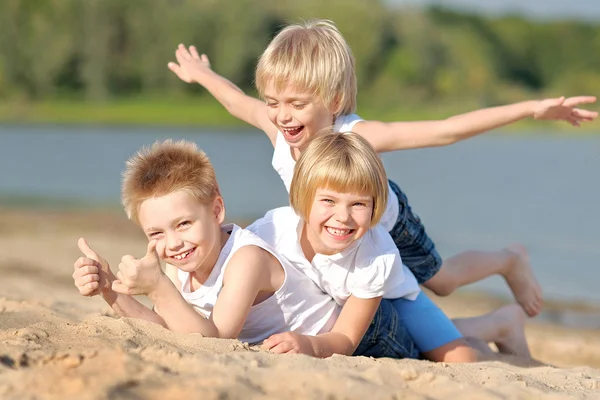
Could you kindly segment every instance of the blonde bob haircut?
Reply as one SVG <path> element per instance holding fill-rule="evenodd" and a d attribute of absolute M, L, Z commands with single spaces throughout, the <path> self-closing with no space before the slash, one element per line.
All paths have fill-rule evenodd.
<path fill-rule="evenodd" d="M 261 96 L 265 98 L 265 90 L 268 83 L 273 83 L 277 92 L 281 92 L 286 87 L 291 86 L 296 90 L 308 93 L 321 99 L 325 106 L 334 110 L 335 116 L 352 114 L 356 108 L 356 100 L 357 86 L 355 72 L 355 60 L 351 50 L 340 32 L 332 21 L 326 20 L 311 20 L 300 24 L 290 25 L 281 30 L 273 39 L 260 57 L 257 66 L 255 79 L 257 90 Z"/>
<path fill-rule="evenodd" d="M 373 210 L 371 222 L 371 227 L 375 226 L 380 220 L 387 206 L 388 192 L 388 185 L 387 176 L 382 162 L 379 156 L 370 144 L 361 136 L 352 132 L 344 133 L 333 132 L 330 128 L 311 141 L 301 155 L 295 167 L 290 190 L 290 202 L 293 209 L 302 219 L 307 220 L 316 194 L 317 189 L 327 189 L 342 193 L 370 194 L 373 199 Z"/>
<path fill-rule="evenodd" d="M 204 204 L 208 204 L 220 195 L 215 172 L 206 154 L 193 143 L 182 140 L 175 142 L 168 139 L 163 141 L 157 141 L 150 147 L 144 147 L 128 160 L 123 175 L 121 196 L 122 204 L 129 219 L 139 223 L 138 212 L 140 205 L 149 198 L 164 196 L 179 190 L 184 190 L 198 201 Z"/>

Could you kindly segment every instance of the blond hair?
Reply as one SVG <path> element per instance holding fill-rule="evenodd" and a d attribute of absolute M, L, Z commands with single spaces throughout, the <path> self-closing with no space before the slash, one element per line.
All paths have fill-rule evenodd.
<path fill-rule="evenodd" d="M 288 25 L 275 36 L 261 56 L 257 65 L 255 81 L 259 94 L 264 97 L 266 85 L 273 83 L 278 92 L 288 85 L 292 86 L 297 90 L 304 91 L 320 98 L 327 108 L 336 108 L 336 116 L 352 114 L 356 108 L 356 96 L 357 88 L 355 72 L 355 60 L 351 50 L 340 32 L 332 21 L 326 20 L 313 20 L 300 24 Z"/>
<path fill-rule="evenodd" d="M 150 198 L 164 196 L 179 190 L 184 190 L 201 203 L 206 204 L 213 200 L 220 194 L 215 172 L 206 154 L 193 143 L 182 140 L 175 142 L 169 139 L 161 142 L 157 141 L 150 147 L 144 147 L 140 150 L 127 161 L 123 176 L 121 196 L 122 203 L 128 217 L 138 223 L 138 211 L 141 203 Z"/>
<path fill-rule="evenodd" d="M 295 167 L 290 190 L 290 203 L 292 207 L 300 217 L 306 220 L 310 213 L 316 192 L 320 188 L 333 190 L 342 193 L 367 193 L 373 197 L 373 210 L 371 222 L 371 226 L 375 226 L 379 221 L 386 208 L 388 196 L 388 187 L 387 176 L 382 162 L 378 154 L 368 142 L 358 134 L 334 132 L 330 129 L 311 141 L 301 155 Z"/>

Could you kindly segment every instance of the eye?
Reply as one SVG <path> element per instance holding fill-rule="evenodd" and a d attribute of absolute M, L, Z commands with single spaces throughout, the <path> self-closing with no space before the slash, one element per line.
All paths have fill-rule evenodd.
<path fill-rule="evenodd" d="M 278 103 L 273 101 L 266 101 L 266 103 L 267 107 L 274 108 L 278 106 Z"/>
<path fill-rule="evenodd" d="M 352 205 L 354 206 L 359 207 L 365 207 L 368 205 L 364 202 L 356 202 Z"/>
<path fill-rule="evenodd" d="M 162 233 L 160 232 L 151 232 L 147 234 L 148 238 L 156 238 Z"/>
<path fill-rule="evenodd" d="M 296 109 L 300 110 L 304 108 L 306 105 L 306 103 L 298 103 L 296 102 L 291 105 Z"/>
<path fill-rule="evenodd" d="M 188 226 L 191 225 L 191 221 L 184 221 L 180 222 L 177 226 L 179 228 L 183 228 Z"/>
<path fill-rule="evenodd" d="M 329 204 L 334 204 L 334 201 L 331 199 L 327 198 L 323 198 L 319 201 Z"/>

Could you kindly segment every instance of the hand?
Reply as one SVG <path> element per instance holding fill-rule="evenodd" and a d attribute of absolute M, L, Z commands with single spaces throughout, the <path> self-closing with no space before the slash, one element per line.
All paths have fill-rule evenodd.
<path fill-rule="evenodd" d="M 271 336 L 263 342 L 263 349 L 268 350 L 274 353 L 279 354 L 287 353 L 290 354 L 303 354 L 316 357 L 313 350 L 311 343 L 308 337 L 294 332 L 284 332 L 286 333 L 276 334 Z"/>
<path fill-rule="evenodd" d="M 74 280 L 75 285 L 83 296 L 94 296 L 107 291 L 111 290 L 111 281 L 115 278 L 107 261 L 101 257 L 96 252 L 92 250 L 84 239 L 80 238 L 78 241 L 78 247 L 85 257 L 80 257 L 74 264 L 74 272 L 72 276 Z"/>
<path fill-rule="evenodd" d="M 168 68 L 172 71 L 183 81 L 187 83 L 197 82 L 196 76 L 204 70 L 210 70 L 210 63 L 208 58 L 205 54 L 199 55 L 195 46 L 189 46 L 189 52 L 183 44 L 180 43 L 175 53 L 178 64 L 173 62 L 168 62 Z"/>
<path fill-rule="evenodd" d="M 575 107 L 581 104 L 588 104 L 596 102 L 596 97 L 592 96 L 584 96 L 565 98 L 564 96 L 559 98 L 542 100 L 534 111 L 533 117 L 538 120 L 562 120 L 566 121 L 572 125 L 578 127 L 581 122 L 588 122 L 593 120 L 598 116 L 598 112 L 581 109 Z"/>
<path fill-rule="evenodd" d="M 137 259 L 130 255 L 127 255 L 122 258 L 117 275 L 117 279 L 112 284 L 112 289 L 116 292 L 129 295 L 135 295 L 144 294 L 150 296 L 156 289 L 160 281 L 164 274 L 161 268 L 159 258 L 156 252 L 157 241 L 153 240 L 148 243 L 146 255 L 142 259 Z"/>

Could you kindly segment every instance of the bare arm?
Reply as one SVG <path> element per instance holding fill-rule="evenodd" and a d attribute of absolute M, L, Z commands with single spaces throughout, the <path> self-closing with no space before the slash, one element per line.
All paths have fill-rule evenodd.
<path fill-rule="evenodd" d="M 325 358 L 335 354 L 352 355 L 360 343 L 381 301 L 381 297 L 363 299 L 351 296 L 346 302 L 332 330 L 329 332 L 314 336 L 303 335 L 292 332 L 273 335 L 264 342 L 263 346 L 276 353 L 301 353 L 321 358 Z"/>
<path fill-rule="evenodd" d="M 186 302 L 173 282 L 160 269 L 158 258 L 150 243 L 146 257 L 139 260 L 127 255 L 119 267 L 118 283 L 112 287 L 120 293 L 131 294 L 147 294 L 154 304 L 156 312 L 163 318 L 168 328 L 176 332 L 191 333 L 199 333 L 206 337 L 237 338 L 242 329 L 249 311 L 261 290 L 269 290 L 271 271 L 267 266 L 269 254 L 254 246 L 246 246 L 239 249 L 229 261 L 223 281 L 223 286 L 209 319 L 199 314 Z"/>
<path fill-rule="evenodd" d="M 188 51 L 184 45 L 180 44 L 176 52 L 177 63 L 171 62 L 167 66 L 182 80 L 188 83 L 195 82 L 207 89 L 216 100 L 223 105 L 230 114 L 265 132 L 274 145 L 277 130 L 267 117 L 265 102 L 247 95 L 237 86 L 211 69 L 209 59 L 205 54 L 199 55 L 195 47 L 191 46 Z"/>
<path fill-rule="evenodd" d="M 442 146 L 449 145 L 472 137 L 493 129 L 499 128 L 531 116 L 539 120 L 563 120 L 575 126 L 579 126 L 581 122 L 591 121 L 598 116 L 597 112 L 576 108 L 580 104 L 593 103 L 597 100 L 593 95 L 567 98 L 549 99 L 538 101 L 529 101 L 502 106 L 482 109 L 451 117 L 444 120 L 408 122 L 396 122 L 386 123 L 378 121 L 365 121 L 357 123 L 353 130 L 367 139 L 378 152 L 383 152 L 405 149 Z"/>

